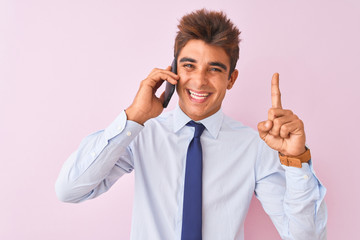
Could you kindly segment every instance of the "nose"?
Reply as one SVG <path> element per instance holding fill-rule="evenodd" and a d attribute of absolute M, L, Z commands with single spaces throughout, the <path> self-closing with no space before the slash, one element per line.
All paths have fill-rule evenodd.
<path fill-rule="evenodd" d="M 196 71 L 195 71 L 193 76 L 192 77 L 193 83 L 196 84 L 196 87 L 200 87 L 208 84 L 208 77 L 206 69 L 203 69 L 201 68 Z"/>

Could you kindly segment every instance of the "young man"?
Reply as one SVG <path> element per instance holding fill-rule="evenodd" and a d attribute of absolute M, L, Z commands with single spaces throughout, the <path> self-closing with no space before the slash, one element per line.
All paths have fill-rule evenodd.
<path fill-rule="evenodd" d="M 289 110 L 282 109 L 280 95 L 278 74 L 274 74 L 271 84 L 272 106 L 268 113 L 268 120 L 258 124 L 258 133 L 236 121 L 229 118 L 222 113 L 221 105 L 227 91 L 232 88 L 239 74 L 235 68 L 239 53 L 239 31 L 227 18 L 223 13 L 200 10 L 183 17 L 180 22 L 174 53 L 178 65 L 177 74 L 171 72 L 171 67 L 164 69 L 154 69 L 142 83 L 132 104 L 116 118 L 113 123 L 104 130 L 91 135 L 83 140 L 78 150 L 71 155 L 64 165 L 56 184 L 57 194 L 60 200 L 68 202 L 78 202 L 93 198 L 106 191 L 124 174 L 135 170 L 135 195 L 131 239 L 243 239 L 245 217 L 254 191 L 283 239 L 326 239 L 326 226 L 327 214 L 324 200 L 325 190 L 312 171 L 309 151 L 305 145 L 305 133 L 302 121 Z M 179 98 L 179 104 L 175 110 L 161 114 L 163 110 L 164 94 L 158 99 L 155 95 L 156 91 L 165 80 L 175 85 Z"/>

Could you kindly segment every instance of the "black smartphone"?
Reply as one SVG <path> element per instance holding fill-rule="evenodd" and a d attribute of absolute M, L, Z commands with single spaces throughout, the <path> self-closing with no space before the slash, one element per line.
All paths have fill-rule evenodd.
<path fill-rule="evenodd" d="M 165 109 L 168 105 L 172 96 L 174 93 L 175 89 L 175 85 L 172 84 L 166 81 L 165 94 L 165 99 L 164 101 L 163 106 Z M 177 74 L 177 63 L 176 59 L 174 59 L 171 65 L 171 71 L 176 74 Z"/>

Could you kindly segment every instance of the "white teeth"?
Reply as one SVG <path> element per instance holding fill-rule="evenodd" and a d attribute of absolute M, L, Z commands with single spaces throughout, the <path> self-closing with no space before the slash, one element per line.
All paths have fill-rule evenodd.
<path fill-rule="evenodd" d="M 198 100 L 204 99 L 210 94 L 208 93 L 202 94 L 196 93 L 190 90 L 189 91 L 189 92 L 192 98 L 193 97 L 195 99 L 200 99 Z"/>

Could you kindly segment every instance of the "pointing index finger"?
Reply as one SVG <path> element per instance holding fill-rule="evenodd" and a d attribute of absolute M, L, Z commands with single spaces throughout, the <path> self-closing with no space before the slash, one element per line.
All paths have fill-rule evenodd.
<path fill-rule="evenodd" d="M 282 109 L 281 100 L 281 95 L 279 85 L 279 75 L 278 73 L 274 73 L 272 77 L 271 86 L 271 94 L 272 104 L 272 108 L 278 108 Z"/>

